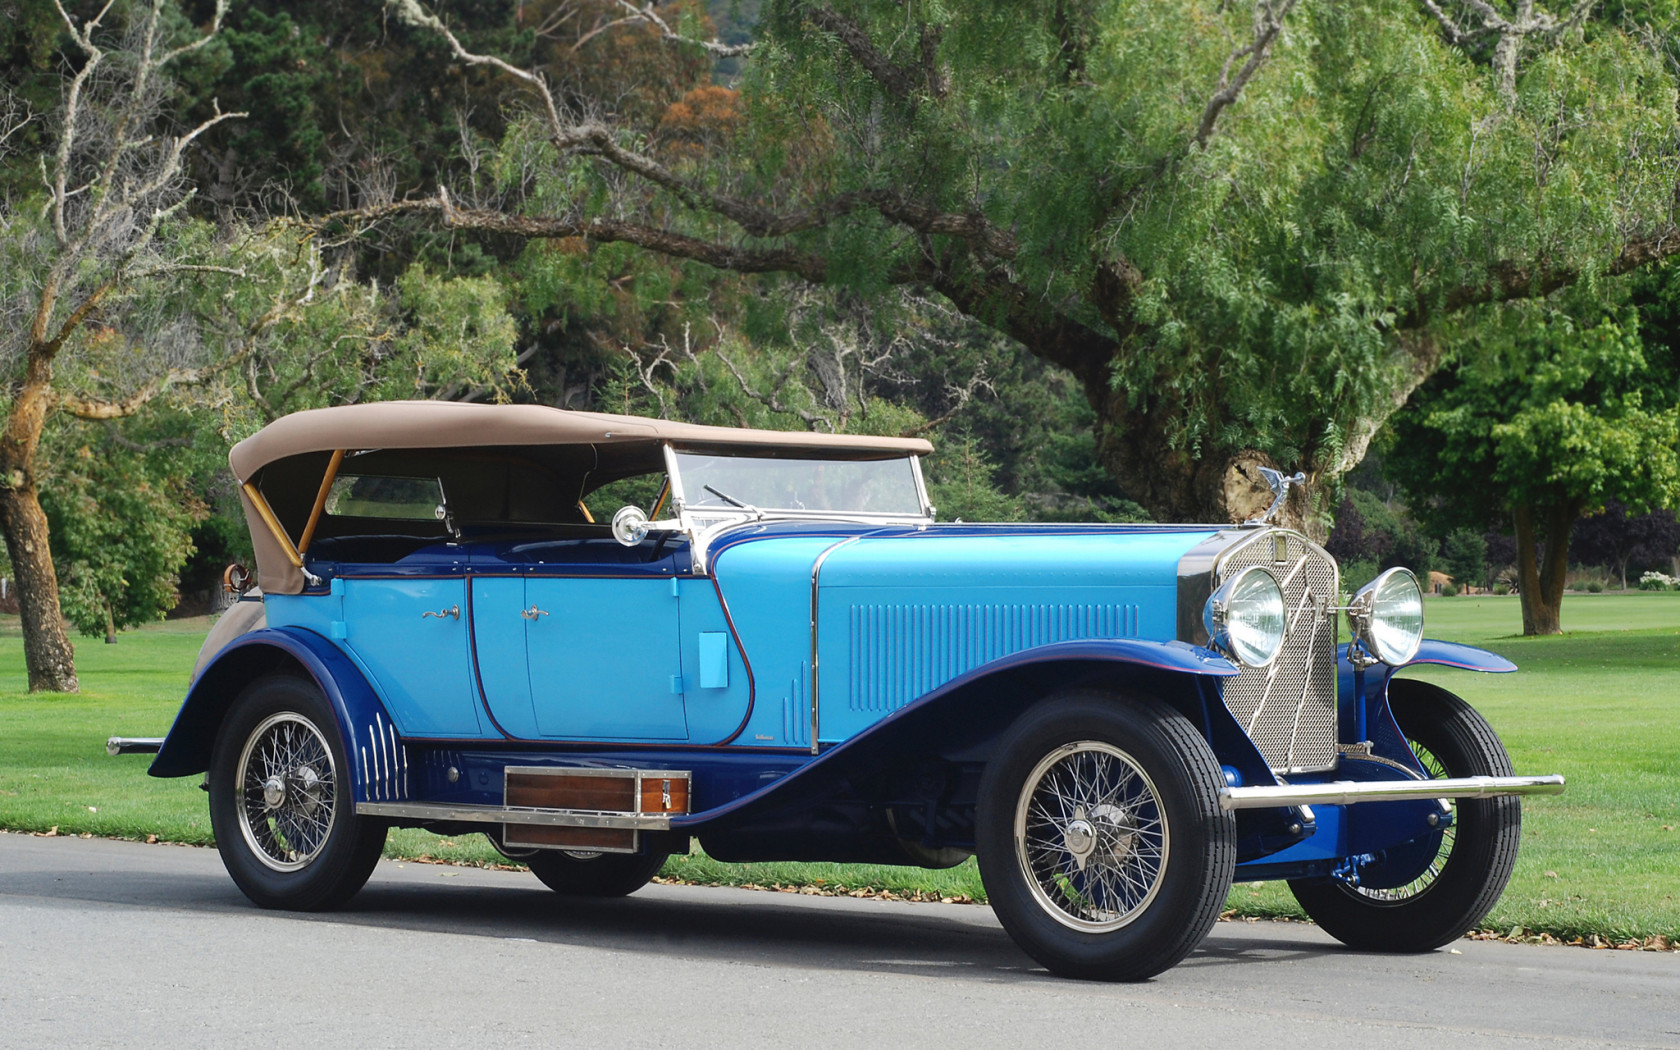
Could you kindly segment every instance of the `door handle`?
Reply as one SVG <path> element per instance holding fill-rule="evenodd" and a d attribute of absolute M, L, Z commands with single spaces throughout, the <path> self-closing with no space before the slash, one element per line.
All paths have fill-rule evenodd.
<path fill-rule="evenodd" d="M 521 610 L 521 616 L 529 620 L 535 621 L 538 617 L 549 615 L 547 611 L 542 610 L 534 604 L 527 610 Z"/>
<path fill-rule="evenodd" d="M 459 606 L 455 605 L 448 608 L 436 612 L 426 611 L 421 614 L 423 619 L 433 617 L 441 619 L 448 618 L 459 619 Z"/>

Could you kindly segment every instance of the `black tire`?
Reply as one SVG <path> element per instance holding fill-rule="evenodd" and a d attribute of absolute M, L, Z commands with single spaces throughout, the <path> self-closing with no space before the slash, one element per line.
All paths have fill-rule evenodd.
<path fill-rule="evenodd" d="M 603 853 L 580 851 L 556 851 L 542 850 L 523 860 L 534 874 L 554 892 L 568 896 L 599 897 L 621 897 L 635 892 L 647 884 L 662 868 L 668 856 L 667 852 L 657 851 L 639 854 Z"/>
<path fill-rule="evenodd" d="M 1437 833 L 1425 855 L 1429 863 L 1407 883 L 1390 890 L 1361 889 L 1334 878 L 1291 880 L 1290 889 L 1307 914 L 1332 936 L 1355 949 L 1388 952 L 1422 952 L 1436 949 L 1461 937 L 1485 917 L 1500 897 L 1514 869 L 1520 839 L 1521 807 L 1517 796 L 1457 800 L 1452 827 Z M 1389 687 L 1389 702 L 1397 722 L 1425 767 L 1435 777 L 1509 776 L 1512 765 L 1494 730 L 1467 702 L 1437 686 L 1414 680 L 1394 680 Z"/>
<path fill-rule="evenodd" d="M 344 903 L 366 883 L 382 853 L 387 824 L 354 815 L 353 773 L 330 705 L 313 682 L 292 675 L 273 675 L 252 682 L 238 697 L 220 727 L 208 777 L 211 822 L 220 855 L 231 877 L 248 898 L 262 907 L 306 911 L 331 909 Z"/>
<path fill-rule="evenodd" d="M 1236 854 L 1236 820 L 1217 804 L 1223 779 L 1217 758 L 1190 722 L 1163 702 L 1076 690 L 1041 701 L 1013 723 L 986 769 L 979 789 L 976 836 L 980 872 L 995 914 L 1017 944 L 1052 972 L 1065 977 L 1102 980 L 1143 980 L 1174 966 L 1196 947 L 1216 921 L 1232 884 Z"/>

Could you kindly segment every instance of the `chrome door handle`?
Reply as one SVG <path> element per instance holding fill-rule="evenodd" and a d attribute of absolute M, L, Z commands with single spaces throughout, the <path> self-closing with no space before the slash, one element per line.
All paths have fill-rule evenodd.
<path fill-rule="evenodd" d="M 436 612 L 426 611 L 421 614 L 423 618 L 435 617 L 440 619 L 451 618 L 458 620 L 460 613 L 458 604 Z"/>
<path fill-rule="evenodd" d="M 527 610 L 521 610 L 521 616 L 529 620 L 535 621 L 538 617 L 549 615 L 547 611 L 542 610 L 534 604 Z"/>

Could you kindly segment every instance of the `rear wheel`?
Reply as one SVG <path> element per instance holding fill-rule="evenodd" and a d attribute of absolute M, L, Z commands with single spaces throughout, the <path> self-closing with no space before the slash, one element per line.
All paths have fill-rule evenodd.
<path fill-rule="evenodd" d="M 1187 719 L 1163 703 L 1096 692 L 1072 692 L 1046 700 L 1028 711 L 1008 731 L 998 754 L 988 764 L 980 788 L 976 835 L 981 874 L 994 910 L 1013 939 L 1036 960 L 1061 976 L 1107 980 L 1142 980 L 1175 965 L 1201 941 L 1216 920 L 1232 883 L 1235 860 L 1235 821 L 1217 802 L 1221 777 L 1217 759 Z"/>
<path fill-rule="evenodd" d="M 1521 801 L 1512 795 L 1490 799 L 1458 799 L 1452 825 L 1435 833 L 1412 858 L 1410 868 L 1385 881 L 1399 883 L 1388 888 L 1369 888 L 1334 879 L 1293 880 L 1289 886 L 1305 912 L 1330 934 L 1355 949 L 1400 952 L 1427 952 L 1459 938 L 1484 918 L 1502 894 L 1514 867 L 1520 838 Z M 1414 680 L 1395 680 L 1390 684 L 1389 701 L 1396 720 L 1426 772 L 1433 778 L 1511 775 L 1511 762 L 1493 729 L 1467 702 L 1437 686 Z"/>
<path fill-rule="evenodd" d="M 303 910 L 327 909 L 340 905 L 365 884 L 381 854 L 386 835 L 385 823 L 355 816 L 349 766 L 330 705 L 313 682 L 295 676 L 274 675 L 252 682 L 234 703 L 219 731 L 208 778 L 212 826 L 220 856 L 236 884 L 252 901 L 264 907 Z"/>
<path fill-rule="evenodd" d="M 669 855 L 661 850 L 640 854 L 603 853 L 590 851 L 554 851 L 544 850 L 522 859 L 545 885 L 556 892 L 567 896 L 616 897 L 631 894 L 646 885 L 661 869 Z"/>

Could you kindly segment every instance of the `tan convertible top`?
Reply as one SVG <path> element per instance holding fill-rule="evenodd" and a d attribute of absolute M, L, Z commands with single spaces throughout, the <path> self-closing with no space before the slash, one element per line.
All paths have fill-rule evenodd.
<path fill-rule="evenodd" d="M 397 401 L 309 410 L 282 417 L 233 447 L 228 460 L 238 481 L 264 593 L 298 594 L 306 584 L 300 548 L 307 547 L 338 465 L 346 453 L 501 447 L 617 446 L 638 456 L 637 444 L 654 456 L 662 442 L 709 451 L 760 450 L 765 454 L 806 452 L 824 458 L 880 458 L 931 453 L 932 445 L 923 439 L 771 431 L 696 425 L 649 418 L 569 411 L 534 405 L 496 405 L 427 401 Z M 326 471 L 282 484 L 299 505 L 288 510 L 260 492 L 252 479 L 270 466 L 293 457 L 329 453 L 332 459 L 309 469 Z M 291 535 L 276 513 L 294 522 Z M 309 507 L 309 494 L 315 495 L 313 512 Z M 306 516 L 309 524 L 295 531 Z"/>
<path fill-rule="evenodd" d="M 639 417 L 569 411 L 537 405 L 493 405 L 431 401 L 395 401 L 309 410 L 282 417 L 233 447 L 228 462 L 239 481 L 244 482 L 267 464 L 297 454 L 338 450 L 660 442 L 710 447 L 773 448 L 927 455 L 933 447 L 924 439 L 771 431 L 708 426 Z"/>

